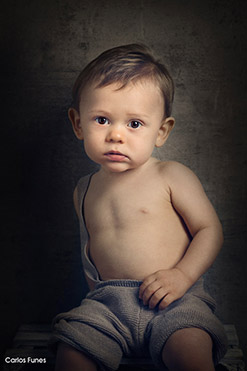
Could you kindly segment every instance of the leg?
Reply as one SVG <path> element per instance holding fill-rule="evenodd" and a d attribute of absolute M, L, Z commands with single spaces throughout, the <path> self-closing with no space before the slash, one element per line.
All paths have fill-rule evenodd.
<path fill-rule="evenodd" d="M 56 366 L 55 371 L 72 371 L 70 370 L 77 371 L 97 371 L 97 366 L 90 358 L 86 357 L 83 353 L 64 343 L 60 343 L 58 346 L 57 356 L 56 361 Z"/>
<path fill-rule="evenodd" d="M 163 349 L 162 354 L 162 359 L 164 363 L 169 370 L 174 371 L 211 371 L 215 370 L 213 363 L 212 354 L 212 341 L 210 336 L 204 331 L 200 329 L 196 328 L 183 328 L 185 329 L 178 330 L 169 337 Z"/>

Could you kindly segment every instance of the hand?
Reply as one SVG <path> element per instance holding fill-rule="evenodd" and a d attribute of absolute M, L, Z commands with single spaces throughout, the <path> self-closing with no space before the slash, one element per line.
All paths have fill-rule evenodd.
<path fill-rule="evenodd" d="M 193 284 L 190 280 L 180 269 L 176 268 L 171 268 L 173 269 L 161 270 L 156 272 L 149 276 L 145 279 L 140 287 L 139 294 L 139 298 L 143 300 L 143 305 L 148 305 L 150 309 L 156 308 L 157 304 L 160 310 L 167 308 L 172 302 L 182 297 Z"/>

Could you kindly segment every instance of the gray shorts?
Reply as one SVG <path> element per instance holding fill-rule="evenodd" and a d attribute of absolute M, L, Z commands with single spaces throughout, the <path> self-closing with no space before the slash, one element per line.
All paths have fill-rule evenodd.
<path fill-rule="evenodd" d="M 161 357 L 163 347 L 171 334 L 180 329 L 194 327 L 202 329 L 211 335 L 213 342 L 213 356 L 215 364 L 222 358 L 226 350 L 227 344 L 226 336 L 222 325 L 214 314 L 215 306 L 214 300 L 203 290 L 203 281 L 199 280 L 182 298 L 174 302 L 166 310 L 150 309 L 138 299 L 139 288 L 142 282 L 130 280 L 110 280 L 97 284 L 95 290 L 89 293 L 80 306 L 66 313 L 59 314 L 54 320 L 52 342 L 53 347 L 60 340 L 83 352 L 91 358 L 104 370 L 117 370 L 121 361 L 122 356 L 129 357 L 144 357 L 151 356 L 154 363 L 161 370 L 166 370 Z"/>

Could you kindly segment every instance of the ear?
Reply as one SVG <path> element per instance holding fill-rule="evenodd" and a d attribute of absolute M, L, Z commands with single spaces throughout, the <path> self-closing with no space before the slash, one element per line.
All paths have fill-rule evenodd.
<path fill-rule="evenodd" d="M 68 116 L 70 120 L 75 134 L 78 139 L 82 140 L 84 139 L 83 132 L 80 120 L 80 116 L 79 112 L 75 109 L 74 108 L 70 108 L 68 111 Z"/>
<path fill-rule="evenodd" d="M 159 130 L 158 135 L 156 139 L 155 146 L 157 147 L 161 147 L 166 141 L 169 135 L 175 124 L 175 119 L 172 117 L 168 117 L 163 121 Z"/>

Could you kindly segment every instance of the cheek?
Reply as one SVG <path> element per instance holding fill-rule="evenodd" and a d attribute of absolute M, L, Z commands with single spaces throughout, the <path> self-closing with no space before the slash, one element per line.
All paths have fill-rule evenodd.
<path fill-rule="evenodd" d="M 91 137 L 89 138 L 84 138 L 84 147 L 87 153 L 93 151 L 93 152 L 97 151 L 98 145 L 98 143 L 96 139 L 95 140 Z"/>
<path fill-rule="evenodd" d="M 144 143 L 146 149 L 149 150 L 153 150 L 153 146 L 154 147 L 156 142 L 157 136 L 156 132 L 154 133 L 155 132 L 150 132 L 148 135 L 147 134 L 143 140 L 143 144 Z"/>
<path fill-rule="evenodd" d="M 99 155 L 99 149 L 97 143 L 95 142 L 84 140 L 84 149 L 87 155 L 92 161 L 97 162 L 97 159 Z"/>
<path fill-rule="evenodd" d="M 85 145 L 91 146 L 94 145 L 99 142 L 99 137 L 98 133 L 93 130 L 86 130 L 84 133 L 84 139 Z"/>
<path fill-rule="evenodd" d="M 133 144 L 134 151 L 136 155 L 136 159 L 137 158 L 145 160 L 149 158 L 152 154 L 154 148 L 154 144 L 152 138 L 148 137 Z"/>
<path fill-rule="evenodd" d="M 84 148 L 87 154 L 90 158 L 94 160 L 103 150 L 103 139 L 99 132 L 91 131 L 89 133 L 89 131 L 85 133 L 84 138 Z"/>

